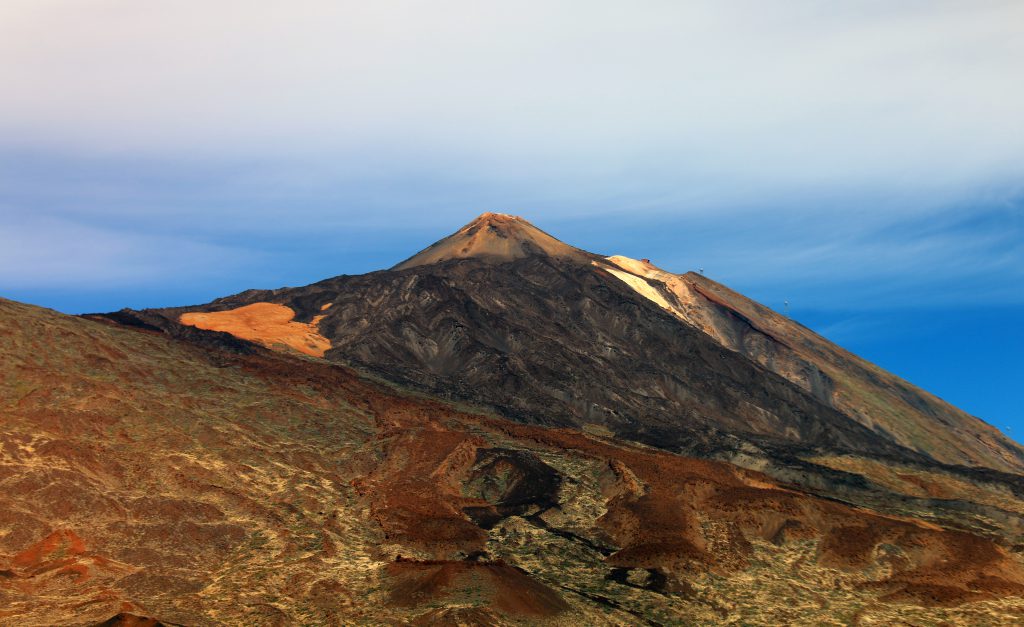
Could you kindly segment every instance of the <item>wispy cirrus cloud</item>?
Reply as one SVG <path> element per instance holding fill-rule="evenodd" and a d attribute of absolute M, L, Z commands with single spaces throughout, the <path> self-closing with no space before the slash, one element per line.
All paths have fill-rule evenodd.
<path fill-rule="evenodd" d="M 944 194 L 1022 174 L 1024 88 L 1018 78 L 1024 47 L 1016 27 L 1024 20 L 1024 5 L 1014 1 L 944 2 L 864 2 L 838 7 L 806 2 L 525 2 L 503 5 L 465 0 L 367 2 L 232 0 L 196 9 L 178 2 L 16 0 L 5 2 L 0 26 L 0 76 L 6 91 L 0 106 L 0 129 L 11 144 L 70 148 L 104 154 L 157 154 L 192 160 L 276 155 L 299 171 L 303 162 L 329 179 L 339 173 L 316 163 L 330 162 L 355 175 L 453 169 L 493 183 L 583 182 L 607 191 L 627 187 L 631 179 L 650 193 L 677 193 L 684 188 L 728 202 L 802 190 L 868 187 Z"/>
<path fill-rule="evenodd" d="M 783 294 L 798 302 L 840 307 L 873 302 L 956 302 L 967 297 L 1019 302 L 1021 181 L 1024 170 L 1024 85 L 1021 80 L 1023 4 L 1004 0 L 971 2 L 864 2 L 828 7 L 813 2 L 525 2 L 503 5 L 465 0 L 361 2 L 234 0 L 202 6 L 165 1 L 9 0 L 0 7 L 0 215 L 6 254 L 0 289 L 31 280 L 39 285 L 90 285 L 73 277 L 104 277 L 126 284 L 184 269 L 196 280 L 269 286 L 389 265 L 487 209 L 520 213 L 568 240 L 597 250 L 649 256 L 676 270 L 705 266 L 711 274 L 769 301 Z M 72 253 L 57 260 L 42 256 L 48 227 Z M 33 259 L 31 273 L 11 270 L 20 258 Z"/>

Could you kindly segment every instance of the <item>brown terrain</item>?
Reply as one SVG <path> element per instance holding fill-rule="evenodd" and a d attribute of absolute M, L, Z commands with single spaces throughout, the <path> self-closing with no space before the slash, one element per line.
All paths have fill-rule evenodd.
<path fill-rule="evenodd" d="M 1020 448 L 982 423 L 700 276 L 666 274 L 644 262 L 593 255 L 562 244 L 518 218 L 487 214 L 394 270 L 329 280 L 304 288 L 246 292 L 205 306 L 75 317 L 0 299 L 0 625 L 333 625 L 914 624 L 1019 624 L 1024 622 L 1024 489 Z"/>
<path fill-rule="evenodd" d="M 973 534 L 905 516 L 877 513 L 828 500 L 727 463 L 689 458 L 576 430 L 517 424 L 395 389 L 323 361 L 262 351 L 246 354 L 180 342 L 160 334 L 76 318 L 0 300 L 3 417 L 0 507 L 0 622 L 23 625 L 110 624 L 330 624 L 417 622 L 423 624 L 593 624 L 754 622 L 886 623 L 895 617 L 976 624 L 981 616 L 1002 624 L 1024 620 L 1024 564 L 1007 536 Z"/>

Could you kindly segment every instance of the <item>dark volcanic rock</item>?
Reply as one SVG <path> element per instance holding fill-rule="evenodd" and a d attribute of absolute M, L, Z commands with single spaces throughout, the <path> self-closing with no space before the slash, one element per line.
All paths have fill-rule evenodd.
<path fill-rule="evenodd" d="M 238 351 L 253 350 L 253 345 L 226 334 L 202 330 L 179 323 L 184 312 L 225 312 L 260 303 L 289 307 L 296 323 L 313 324 L 328 348 L 324 357 L 436 395 L 488 407 L 513 420 L 550 426 L 580 427 L 688 454 L 722 457 L 769 451 L 773 459 L 820 453 L 855 453 L 916 463 L 936 462 L 1014 472 L 1024 469 L 1024 450 L 990 427 L 826 341 L 807 329 L 701 276 L 669 274 L 644 261 L 594 255 L 562 243 L 517 217 L 487 214 L 391 270 L 329 279 L 306 287 L 247 291 L 203 306 L 111 314 L 113 321 L 159 329 L 175 337 Z M 269 334 L 262 343 L 277 348 Z"/>
<path fill-rule="evenodd" d="M 368 369 L 390 379 L 414 385 L 444 397 L 491 406 L 509 418 L 552 426 L 598 426 L 626 438 L 669 449 L 705 454 L 736 448 L 742 439 L 790 444 L 805 448 L 913 455 L 817 400 L 792 383 L 725 348 L 636 295 L 596 266 L 539 255 L 499 264 L 472 258 L 413 268 L 334 278 L 304 288 L 248 293 L 216 302 L 217 310 L 270 300 L 293 308 L 299 321 L 312 317 L 325 303 L 332 303 L 319 329 L 333 343 L 325 358 Z"/>

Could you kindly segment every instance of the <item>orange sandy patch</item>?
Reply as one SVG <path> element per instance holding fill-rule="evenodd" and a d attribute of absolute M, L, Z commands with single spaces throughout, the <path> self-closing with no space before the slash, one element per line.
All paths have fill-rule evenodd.
<path fill-rule="evenodd" d="M 309 323 L 293 322 L 295 312 L 288 307 L 278 304 L 261 302 L 226 311 L 216 312 L 195 312 L 183 314 L 179 319 L 181 323 L 202 329 L 229 333 L 239 338 L 257 342 L 271 349 L 275 349 L 283 345 L 308 355 L 322 358 L 331 345 L 330 340 L 320 335 L 317 326 L 323 316 L 317 316 Z"/>

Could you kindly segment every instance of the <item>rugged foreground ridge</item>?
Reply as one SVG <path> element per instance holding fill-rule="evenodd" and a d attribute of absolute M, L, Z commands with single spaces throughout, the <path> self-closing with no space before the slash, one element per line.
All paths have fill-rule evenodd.
<path fill-rule="evenodd" d="M 942 522 L 852 507 L 727 463 L 695 459 L 581 430 L 519 424 L 378 384 L 322 359 L 267 351 L 227 335 L 195 330 L 188 342 L 145 328 L 132 329 L 0 300 L 0 624 L 167 624 L 607 624 L 748 623 L 893 624 L 897 619 L 913 623 L 1014 624 L 1024 620 L 1024 566 L 1010 530 L 1022 503 L 1001 483 L 970 482 L 941 468 L 897 467 L 852 456 L 830 458 L 833 464 L 848 463 L 892 507 L 920 505 L 902 485 L 955 494 L 968 491 L 1006 519 L 985 518 L 990 532 L 957 530 Z"/>

